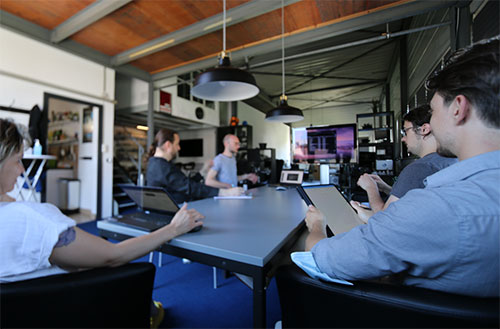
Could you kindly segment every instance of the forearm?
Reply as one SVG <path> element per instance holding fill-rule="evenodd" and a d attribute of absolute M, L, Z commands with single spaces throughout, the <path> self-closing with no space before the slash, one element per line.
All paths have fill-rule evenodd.
<path fill-rule="evenodd" d="M 371 209 L 372 209 L 374 213 L 375 213 L 382 210 L 384 206 L 384 202 L 380 195 L 379 191 L 375 188 L 376 189 L 368 189 L 367 192 L 368 197 Z"/>
<path fill-rule="evenodd" d="M 129 239 L 117 244 L 111 243 L 99 237 L 88 233 L 78 228 L 75 228 L 76 234 L 75 240 L 66 246 L 54 248 L 50 258 L 51 263 L 64 268 L 89 268 L 111 266 L 118 266 L 145 255 L 178 235 L 174 227 L 170 224 L 150 234 Z"/>
<path fill-rule="evenodd" d="M 321 240 L 327 237 L 323 232 L 310 232 L 306 239 L 305 246 L 305 251 L 310 251 L 316 243 L 317 243 Z"/>
<path fill-rule="evenodd" d="M 214 179 L 207 178 L 205 181 L 205 185 L 212 187 L 221 189 L 222 188 L 229 188 L 233 187 L 229 184 L 218 181 Z"/>

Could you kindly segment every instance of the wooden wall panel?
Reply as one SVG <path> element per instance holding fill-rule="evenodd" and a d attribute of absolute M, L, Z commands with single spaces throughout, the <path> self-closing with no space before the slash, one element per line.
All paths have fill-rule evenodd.
<path fill-rule="evenodd" d="M 13 0 L 0 0 L 0 9 L 15 15 L 31 22 L 39 25 L 47 29 L 53 29 L 66 20 L 92 3 L 97 0 Z"/>

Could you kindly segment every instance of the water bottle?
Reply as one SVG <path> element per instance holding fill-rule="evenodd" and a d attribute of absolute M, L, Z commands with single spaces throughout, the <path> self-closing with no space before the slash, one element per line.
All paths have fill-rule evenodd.
<path fill-rule="evenodd" d="M 39 139 L 35 139 L 35 144 L 33 150 L 33 155 L 42 155 L 42 147 L 40 143 Z"/>

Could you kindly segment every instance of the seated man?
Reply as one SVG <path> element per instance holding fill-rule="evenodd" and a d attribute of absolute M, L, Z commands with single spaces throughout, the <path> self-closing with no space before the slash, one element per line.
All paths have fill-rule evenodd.
<path fill-rule="evenodd" d="M 431 115 L 429 106 L 425 105 L 412 110 L 403 117 L 402 142 L 406 143 L 409 152 L 420 158 L 407 166 L 402 170 L 396 182 L 392 188 L 387 184 L 377 175 L 365 174 L 360 177 L 357 183 L 361 187 L 367 192 L 370 205 L 372 212 L 360 206 L 358 202 L 352 201 L 351 203 L 363 220 L 367 220 L 374 213 L 387 208 L 389 204 L 400 199 L 410 190 L 417 188 L 424 188 L 424 179 L 436 172 L 457 162 L 457 158 L 446 158 L 436 153 L 436 141 L 431 129 L 430 122 Z M 380 195 L 379 190 L 391 195 L 385 203 Z"/>
<path fill-rule="evenodd" d="M 236 160 L 235 158 L 240 146 L 239 139 L 234 135 L 228 134 L 223 138 L 224 152 L 216 156 L 213 161 L 213 165 L 208 172 L 205 182 L 206 185 L 217 188 L 226 188 L 237 187 L 238 181 L 246 179 L 250 180 L 252 183 L 256 183 L 258 178 L 254 173 L 251 173 L 237 176 L 237 171 Z"/>
<path fill-rule="evenodd" d="M 158 132 L 150 149 L 146 177 L 147 185 L 152 186 L 165 187 L 177 203 L 194 200 L 201 199 L 218 195 L 223 196 L 241 195 L 244 192 L 242 188 L 219 189 L 206 186 L 203 183 L 195 181 L 189 178 L 178 168 L 174 165 L 172 161 L 180 150 L 179 144 L 180 140 L 178 133 L 164 128 L 161 128 Z"/>
<path fill-rule="evenodd" d="M 426 178 L 426 189 L 414 189 L 386 209 L 373 215 L 366 225 L 358 226 L 348 232 L 330 238 L 326 237 L 324 217 L 317 209 L 311 206 L 305 218 L 310 233 L 306 242 L 306 249 L 311 250 L 315 262 L 319 269 L 331 277 L 348 280 L 372 279 L 394 274 L 401 274 L 404 284 L 471 296 L 486 297 L 499 297 L 500 191 L 499 182 L 500 172 L 500 106 L 499 37 L 460 51 L 450 58 L 443 69 L 427 80 L 427 86 L 434 94 L 431 103 L 432 112 L 431 123 L 438 147 L 438 153 L 445 156 L 456 156 L 460 161 Z"/>

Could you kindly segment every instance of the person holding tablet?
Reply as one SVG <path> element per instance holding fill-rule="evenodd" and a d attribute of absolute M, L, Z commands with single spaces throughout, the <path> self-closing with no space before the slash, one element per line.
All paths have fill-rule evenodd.
<path fill-rule="evenodd" d="M 309 232 L 306 243 L 319 270 L 330 277 L 345 280 L 359 280 L 379 278 L 397 274 L 401 276 L 405 285 L 411 285 L 458 294 L 482 297 L 498 297 L 500 290 L 500 188 L 497 183 L 500 176 L 500 90 L 499 36 L 458 51 L 447 61 L 443 69 L 437 72 L 427 80 L 426 87 L 434 93 L 431 101 L 432 115 L 430 122 L 437 142 L 437 152 L 444 156 L 457 156 L 458 162 L 428 177 L 425 188 L 411 190 L 397 202 L 392 203 L 386 210 L 374 214 L 366 224 L 358 226 L 345 233 L 330 238 L 326 237 L 324 217 L 320 211 L 311 206 L 306 215 L 306 221 Z"/>
<path fill-rule="evenodd" d="M 359 202 L 351 201 L 351 205 L 358 211 L 358 215 L 365 221 L 375 213 L 379 211 L 384 210 L 392 203 L 403 197 L 408 191 L 418 188 L 424 188 L 424 179 L 436 172 L 457 162 L 457 158 L 447 158 L 440 155 L 436 152 L 437 144 L 430 125 L 431 111 L 429 105 L 424 105 L 414 109 L 406 114 L 403 118 L 402 140 L 407 146 L 409 152 L 419 157 L 419 159 L 406 166 L 401 172 L 396 182 L 392 187 L 383 181 L 378 175 L 370 174 L 365 174 L 360 177 L 357 184 L 367 192 L 371 211 L 363 207 Z M 390 195 L 388 199 L 384 202 L 379 192 L 383 192 Z"/>

